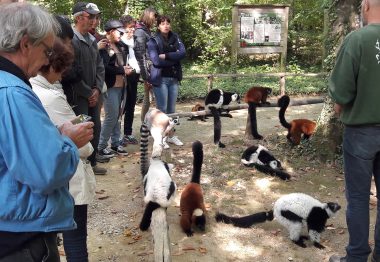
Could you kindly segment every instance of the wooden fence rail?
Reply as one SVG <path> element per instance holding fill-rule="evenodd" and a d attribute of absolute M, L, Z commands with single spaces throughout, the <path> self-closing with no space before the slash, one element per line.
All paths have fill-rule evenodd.
<path fill-rule="evenodd" d="M 307 77 L 325 77 L 329 74 L 325 73 L 285 73 L 281 72 L 283 73 L 256 73 L 238 74 L 234 73 L 222 74 L 197 74 L 189 76 L 185 76 L 182 78 L 186 79 L 207 78 L 207 91 L 210 92 L 210 91 L 213 87 L 213 82 L 215 78 L 226 78 L 249 77 L 253 78 L 274 77 L 278 77 L 279 79 L 279 86 L 280 94 L 283 95 L 285 94 L 286 84 L 286 77 L 294 77 L 298 76 Z"/>

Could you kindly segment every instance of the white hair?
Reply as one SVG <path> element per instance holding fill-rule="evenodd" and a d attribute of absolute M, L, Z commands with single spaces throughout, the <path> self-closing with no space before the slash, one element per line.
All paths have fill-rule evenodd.
<path fill-rule="evenodd" d="M 23 36 L 27 35 L 33 45 L 37 45 L 50 34 L 56 35 L 60 30 L 60 27 L 58 23 L 51 14 L 40 7 L 32 4 L 22 2 L 24 3 L 13 3 L 0 5 L 0 23 L 1 27 L 0 34 L 0 51 L 8 53 L 14 52 L 19 49 L 20 42 Z"/>

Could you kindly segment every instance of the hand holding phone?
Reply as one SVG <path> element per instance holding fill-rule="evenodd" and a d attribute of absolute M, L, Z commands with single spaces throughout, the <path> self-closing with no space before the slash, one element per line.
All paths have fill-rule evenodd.
<path fill-rule="evenodd" d="M 72 120 L 70 121 L 74 124 L 77 124 L 91 121 L 92 118 L 90 118 L 92 117 L 84 114 L 81 114 L 79 115 L 75 118 Z"/>

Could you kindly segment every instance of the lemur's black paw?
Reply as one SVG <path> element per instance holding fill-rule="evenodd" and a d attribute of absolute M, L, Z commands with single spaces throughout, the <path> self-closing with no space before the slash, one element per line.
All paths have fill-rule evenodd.
<path fill-rule="evenodd" d="M 306 244 L 304 243 L 302 238 L 298 239 L 300 240 L 294 241 L 293 240 L 294 243 L 303 248 L 306 248 Z"/>
<path fill-rule="evenodd" d="M 314 246 L 319 249 L 325 249 L 325 246 L 324 246 L 317 242 L 314 242 Z"/>
<path fill-rule="evenodd" d="M 225 148 L 226 146 L 226 145 L 220 142 L 218 144 L 219 149 L 220 148 Z"/>

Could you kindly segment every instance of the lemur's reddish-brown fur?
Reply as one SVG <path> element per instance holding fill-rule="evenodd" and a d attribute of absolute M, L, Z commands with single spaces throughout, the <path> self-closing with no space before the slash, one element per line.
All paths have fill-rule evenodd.
<path fill-rule="evenodd" d="M 306 119 L 296 119 L 292 120 L 289 124 L 285 119 L 285 112 L 289 104 L 290 100 L 290 99 L 287 95 L 283 95 L 278 101 L 278 105 L 280 106 L 279 116 L 280 122 L 284 127 L 288 129 L 287 139 L 293 143 L 295 145 L 301 144 L 300 143 L 302 134 L 304 139 L 308 139 L 314 132 L 315 131 L 316 123 L 313 121 Z"/>
<path fill-rule="evenodd" d="M 192 226 L 193 224 L 199 227 L 203 231 L 205 230 L 206 216 L 205 218 L 206 209 L 204 203 L 203 193 L 200 184 L 200 178 L 201 168 L 203 160 L 203 152 L 202 145 L 199 141 L 195 141 L 192 146 L 194 159 L 193 162 L 193 172 L 191 182 L 186 186 L 182 192 L 180 200 L 180 209 L 181 213 L 180 224 L 184 232 L 189 236 L 193 236 Z M 198 210 L 202 214 L 195 215 L 193 211 Z"/>
<path fill-rule="evenodd" d="M 269 94 L 271 94 L 272 90 L 271 88 L 259 87 L 253 87 L 249 89 L 245 95 L 244 100 L 246 103 L 253 102 L 257 104 L 257 105 L 264 104 L 268 104 L 268 102 L 266 101 Z"/>
<path fill-rule="evenodd" d="M 180 224 L 184 232 L 189 235 L 192 235 L 192 225 L 196 223 L 196 217 L 192 215 L 195 209 L 201 209 L 205 213 L 206 211 L 204 203 L 202 188 L 199 184 L 191 182 L 185 187 L 181 195 L 180 204 L 181 215 Z"/>
<path fill-rule="evenodd" d="M 205 106 L 204 106 L 200 103 L 198 102 L 192 107 L 191 112 L 194 112 L 201 111 L 205 110 Z M 204 116 L 192 116 L 188 119 L 190 120 L 199 119 L 202 121 L 206 121 L 206 116 L 202 115 Z"/>

